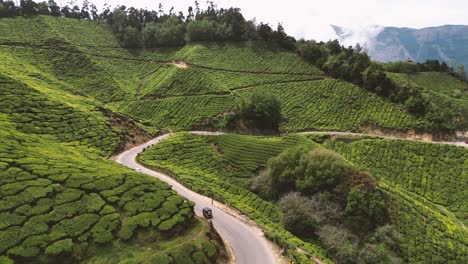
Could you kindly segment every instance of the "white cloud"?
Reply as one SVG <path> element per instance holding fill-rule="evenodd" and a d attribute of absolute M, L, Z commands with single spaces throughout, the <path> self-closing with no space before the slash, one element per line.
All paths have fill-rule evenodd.
<path fill-rule="evenodd" d="M 258 22 L 266 22 L 275 25 L 279 22 L 283 23 L 286 31 L 297 38 L 304 37 L 319 40 L 326 40 L 337 37 L 329 25 L 332 24 L 362 31 L 356 35 L 359 39 L 368 33 L 368 27 L 372 25 L 407 27 L 419 28 L 449 24 L 468 24 L 468 1 L 464 0 L 358 0 L 351 1 L 347 0 L 290 0 L 286 1 L 268 0 L 212 0 L 220 7 L 240 7 L 246 19 L 256 18 Z M 186 11 L 189 5 L 194 6 L 194 0 L 129 0 L 125 1 L 119 0 L 90 0 L 100 6 L 106 2 L 113 6 L 120 5 L 139 7 L 146 7 L 150 9 L 157 9 L 160 1 L 167 11 L 173 5 L 177 11 Z M 202 6 L 206 6 L 206 0 L 198 1 Z"/>

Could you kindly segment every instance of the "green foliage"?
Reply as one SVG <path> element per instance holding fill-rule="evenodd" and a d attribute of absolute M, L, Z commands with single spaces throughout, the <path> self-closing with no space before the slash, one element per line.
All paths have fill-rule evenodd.
<path fill-rule="evenodd" d="M 295 148 L 287 149 L 277 156 L 269 159 L 268 164 L 268 176 L 270 177 L 272 189 L 278 194 L 282 194 L 291 191 L 295 189 L 297 177 L 296 176 L 296 169 L 299 163 L 302 156 L 310 150 L 305 146 L 300 146 Z"/>
<path fill-rule="evenodd" d="M 201 124 L 203 120 L 230 109 L 234 107 L 234 98 L 222 95 L 216 96 L 202 95 L 203 96 L 176 97 L 157 100 L 144 100 L 120 103 L 117 108 L 124 113 L 134 117 L 150 121 L 153 126 L 163 128 L 178 130 L 189 130 L 197 124 Z"/>
<path fill-rule="evenodd" d="M 177 59 L 182 59 L 196 65 L 199 65 L 213 69 L 222 69 L 234 71 L 265 73 L 302 74 L 321 74 L 320 70 L 313 66 L 301 60 L 295 53 L 283 50 L 271 48 L 267 43 L 255 41 L 252 42 L 228 43 L 224 45 L 214 43 L 198 44 L 191 44 L 184 47 L 177 53 Z"/>
<path fill-rule="evenodd" d="M 434 122 L 434 127 L 439 126 L 439 128 L 452 130 L 467 126 L 468 122 L 468 85 L 465 83 L 445 73 L 439 72 L 420 72 L 409 74 L 401 73 L 387 73 L 388 76 L 395 82 L 401 85 L 409 86 L 423 91 L 424 97 L 429 99 L 432 105 L 431 110 L 428 114 L 428 118 Z M 438 120 L 434 120 L 434 118 L 438 118 Z"/>
<path fill-rule="evenodd" d="M 71 239 L 65 239 L 56 242 L 46 248 L 46 254 L 51 255 L 57 255 L 62 253 L 69 252 L 72 250 L 73 243 Z"/>
<path fill-rule="evenodd" d="M 84 145 L 101 149 L 105 152 L 109 153 L 113 150 L 115 143 L 114 132 L 110 129 L 106 119 L 100 114 L 94 111 L 85 111 L 71 107 L 59 101 L 50 99 L 45 95 L 24 84 L 20 83 L 0 74 L 0 94 L 4 99 L 0 104 L 0 113 L 9 114 L 15 123 L 18 130 L 29 134 L 47 134 L 52 135 L 61 141 L 67 142 L 80 141 Z M 88 124 L 94 124 L 93 132 L 88 128 Z"/>
<path fill-rule="evenodd" d="M 298 235 L 305 234 L 316 228 L 317 224 L 314 218 L 314 212 L 310 203 L 310 201 L 307 197 L 303 196 L 300 193 L 294 192 L 286 194 L 282 197 L 278 204 L 281 209 L 283 214 L 284 224 L 285 228 L 293 233 Z"/>
<path fill-rule="evenodd" d="M 302 193 L 310 195 L 322 190 L 330 190 L 340 183 L 345 176 L 350 171 L 350 167 L 341 156 L 331 151 L 317 148 L 318 149 L 311 150 L 304 146 L 292 149 L 288 149 L 276 157 L 269 160 L 268 167 L 268 174 L 271 178 L 272 190 L 278 195 L 293 190 L 297 190 Z"/>
<path fill-rule="evenodd" d="M 0 225 L 0 254 L 8 256 L 14 259 L 58 258 L 65 256 L 72 258 L 72 248 L 79 244 L 87 242 L 105 244 L 117 239 L 117 234 L 127 228 L 126 223 L 130 222 L 135 227 L 141 227 L 148 231 L 156 229 L 159 224 L 158 217 L 170 219 L 176 224 L 164 228 L 168 234 L 177 225 L 180 231 L 191 224 L 193 203 L 186 203 L 184 199 L 176 195 L 169 186 L 152 178 L 137 174 L 99 156 L 99 152 L 78 143 L 73 147 L 50 135 L 28 134 L 16 130 L 16 124 L 5 115 L 0 113 L 0 167 L 0 207 L 2 211 Z M 133 238 L 133 232 L 129 232 L 128 238 Z M 118 197 L 112 203 L 110 197 Z M 169 212 L 165 204 L 171 205 Z"/>
<path fill-rule="evenodd" d="M 407 113 L 399 106 L 383 100 L 376 96 L 357 87 L 350 84 L 333 80 L 318 80 L 316 81 L 310 81 L 282 84 L 264 85 L 258 86 L 253 89 L 244 89 L 236 91 L 243 97 L 247 97 L 254 92 L 273 95 L 281 102 L 282 114 L 285 120 L 280 125 L 280 130 L 287 131 L 320 130 L 358 131 L 360 126 L 370 123 L 382 127 L 397 129 L 405 129 L 423 126 L 424 121 Z"/>
<path fill-rule="evenodd" d="M 286 231 L 281 223 L 281 215 L 278 206 L 264 200 L 248 190 L 251 179 L 259 171 L 266 168 L 268 159 L 279 154 L 286 149 L 300 145 L 308 145 L 312 147 L 315 144 L 303 136 L 293 135 L 282 137 L 260 137 L 229 134 L 217 136 L 199 136 L 186 133 L 178 133 L 152 147 L 138 156 L 139 161 L 147 166 L 168 173 L 194 190 L 229 204 L 243 212 L 265 229 L 271 238 L 284 247 L 292 248 L 299 247 L 308 252 L 327 261 L 321 248 L 315 245 L 305 242 Z"/>
<path fill-rule="evenodd" d="M 341 156 L 331 151 L 320 149 L 315 149 L 310 152 L 302 156 L 298 168 L 297 166 L 296 177 L 297 177 L 296 184 L 297 189 L 306 194 L 312 194 L 320 190 L 333 188 L 340 182 L 349 171 L 350 167 Z"/>
<path fill-rule="evenodd" d="M 387 219 L 387 212 L 385 198 L 380 192 L 372 192 L 366 193 L 353 188 L 349 193 L 347 199 L 345 211 L 347 215 L 347 224 L 350 228 L 350 229 L 356 233 L 367 233 L 371 230 L 386 223 Z"/>
<path fill-rule="evenodd" d="M 150 23 L 146 25 L 143 31 L 143 36 L 144 42 L 147 47 L 164 46 L 179 46 L 185 44 L 184 37 L 185 31 L 185 27 L 183 23 L 175 17 L 171 17 L 165 21 L 161 23 Z"/>
<path fill-rule="evenodd" d="M 186 33 L 185 38 L 187 42 L 206 41 L 213 41 L 218 39 L 222 39 L 225 32 L 225 28 L 222 28 L 220 24 L 216 23 L 215 21 L 211 21 L 207 18 L 202 19 L 204 20 L 191 21 L 187 24 L 186 28 L 187 32 Z"/>
<path fill-rule="evenodd" d="M 375 140 L 367 139 L 357 141 L 348 145 L 337 142 L 328 142 L 326 146 L 341 153 L 350 161 L 369 170 L 372 174 L 380 179 L 379 185 L 385 194 L 392 221 L 402 235 L 402 249 L 410 263 L 424 262 L 443 263 L 466 259 L 467 232 L 464 227 L 467 221 L 465 195 L 466 179 L 468 153 L 465 148 L 444 145 L 392 140 Z"/>
<path fill-rule="evenodd" d="M 277 130 L 279 126 L 281 119 L 281 105 L 277 98 L 272 95 L 257 93 L 253 92 L 247 102 L 242 102 L 240 108 L 240 114 L 243 119 L 249 123 L 249 126 L 259 128 Z"/>

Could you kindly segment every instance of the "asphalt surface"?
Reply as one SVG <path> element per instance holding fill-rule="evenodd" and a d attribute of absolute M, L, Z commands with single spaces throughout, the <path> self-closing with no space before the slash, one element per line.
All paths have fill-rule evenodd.
<path fill-rule="evenodd" d="M 454 142 L 444 141 L 427 141 L 414 139 L 402 138 L 394 136 L 378 135 L 374 134 L 356 133 L 348 132 L 326 131 L 307 131 L 303 132 L 294 133 L 292 134 L 296 134 L 308 135 L 313 134 L 325 134 L 329 135 L 346 136 L 355 136 L 360 137 L 369 136 L 381 138 L 386 139 L 399 140 L 414 141 L 426 143 L 451 145 L 463 147 L 468 147 L 468 144 L 465 144 L 463 140 L 458 140 Z"/>
<path fill-rule="evenodd" d="M 236 263 L 241 264 L 260 264 L 280 263 L 281 261 L 275 254 L 272 247 L 259 229 L 253 227 L 238 219 L 231 214 L 212 204 L 212 199 L 194 192 L 185 187 L 169 176 L 146 168 L 136 162 L 136 156 L 145 148 L 156 144 L 170 136 L 169 134 L 158 137 L 146 143 L 126 151 L 118 155 L 114 160 L 133 169 L 140 168 L 140 172 L 157 178 L 171 185 L 176 192 L 189 200 L 195 202 L 195 212 L 198 216 L 202 216 L 202 208 L 207 207 L 211 207 L 213 214 L 213 222 L 214 226 L 223 239 L 232 249 L 234 253 Z M 398 139 L 416 141 L 416 140 L 393 137 L 358 133 L 327 131 L 316 132 L 315 130 L 310 132 L 302 132 L 296 134 L 323 134 L 349 136 L 375 136 L 387 139 Z M 468 147 L 464 142 L 445 142 L 423 141 L 428 143 L 458 145 L 456 146 Z M 217 132 L 191 131 L 190 133 L 201 135 L 219 135 L 224 133 Z"/>
<path fill-rule="evenodd" d="M 207 207 L 211 207 L 213 214 L 213 225 L 223 239 L 232 249 L 234 253 L 236 263 L 241 264 L 262 264 L 279 263 L 280 261 L 275 255 L 274 250 L 261 231 L 245 223 L 228 213 L 214 206 L 211 199 L 190 190 L 179 183 L 172 178 L 166 175 L 146 168 L 136 162 L 136 157 L 144 148 L 158 143 L 171 135 L 167 134 L 156 138 L 144 144 L 126 151 L 118 155 L 115 159 L 117 162 L 134 169 L 140 167 L 142 173 L 155 177 L 171 185 L 176 192 L 189 200 L 195 202 L 195 212 L 198 216 L 202 216 L 202 208 Z M 208 133 L 212 135 L 217 133 Z"/>

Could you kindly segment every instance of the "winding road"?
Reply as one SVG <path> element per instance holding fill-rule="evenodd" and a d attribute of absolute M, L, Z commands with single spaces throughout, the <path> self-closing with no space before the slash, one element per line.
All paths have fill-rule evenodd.
<path fill-rule="evenodd" d="M 136 162 L 136 156 L 145 148 L 158 143 L 171 135 L 169 134 L 158 137 L 144 144 L 128 150 L 118 155 L 114 160 L 133 169 L 137 167 L 142 168 L 142 173 L 155 177 L 171 185 L 176 192 L 189 200 L 195 202 L 195 212 L 198 216 L 202 215 L 201 211 L 203 207 L 210 207 L 213 212 L 213 225 L 220 235 L 233 250 L 235 257 L 235 262 L 239 264 L 266 264 L 281 263 L 281 259 L 277 251 L 269 241 L 264 236 L 260 229 L 251 226 L 235 217 L 229 213 L 213 205 L 211 198 L 206 197 L 192 191 L 182 185 L 169 176 L 146 168 Z M 211 135 L 217 134 L 215 133 L 208 133 Z"/>
<path fill-rule="evenodd" d="M 195 212 L 198 216 L 202 216 L 201 211 L 203 207 L 210 207 L 213 212 L 213 222 L 214 226 L 223 239 L 228 243 L 228 247 L 232 248 L 235 258 L 235 262 L 239 264 L 255 264 L 259 263 L 270 264 L 283 262 L 276 248 L 265 238 L 261 230 L 246 223 L 233 216 L 233 214 L 222 208 L 216 206 L 217 202 L 212 205 L 212 199 L 194 192 L 185 187 L 169 176 L 146 168 L 136 162 L 136 157 L 143 149 L 158 143 L 172 134 L 165 134 L 139 146 L 130 149 L 122 153 L 115 157 L 115 161 L 131 168 L 141 167 L 141 172 L 159 179 L 171 185 L 177 193 L 191 201 L 195 202 Z M 328 131 L 322 132 L 310 131 L 295 134 L 325 134 L 343 136 L 373 136 L 388 139 L 416 140 L 385 136 L 357 133 Z M 201 135 L 219 135 L 224 133 L 217 132 L 191 131 L 190 133 Z M 429 142 L 427 143 L 446 144 L 468 147 L 464 142 Z"/>

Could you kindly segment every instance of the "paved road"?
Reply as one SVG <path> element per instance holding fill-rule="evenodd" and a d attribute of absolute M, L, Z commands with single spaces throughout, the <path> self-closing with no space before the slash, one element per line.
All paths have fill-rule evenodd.
<path fill-rule="evenodd" d="M 170 136 L 170 133 L 156 138 L 144 144 L 126 151 L 122 153 L 115 158 L 116 161 L 131 168 L 137 167 L 142 168 L 142 172 L 149 175 L 157 178 L 171 185 L 173 189 L 181 195 L 195 203 L 195 213 L 200 217 L 202 207 L 208 207 L 212 208 L 214 217 L 213 224 L 221 236 L 230 246 L 233 250 L 236 258 L 236 263 L 243 264 L 255 264 L 260 263 L 265 264 L 276 263 L 280 263 L 279 257 L 275 253 L 270 244 L 259 230 L 248 225 L 221 209 L 216 207 L 211 204 L 211 199 L 194 192 L 183 186 L 172 178 L 164 174 L 150 170 L 137 163 L 135 159 L 137 155 L 146 147 L 156 144 Z M 309 132 L 301 132 L 295 134 L 324 134 L 348 136 L 377 136 L 368 134 L 344 132 L 326 131 L 311 131 Z M 201 135 L 219 135 L 224 133 L 219 132 L 191 131 L 190 133 Z M 428 143 L 447 144 L 468 147 L 464 142 L 430 142 Z M 395 139 L 412 140 L 410 139 L 398 138 L 390 136 L 378 136 L 379 137 L 389 139 Z"/>
<path fill-rule="evenodd" d="M 458 146 L 464 147 L 468 147 L 468 144 L 465 144 L 464 141 L 449 142 L 447 141 L 427 141 L 412 139 L 396 137 L 397 136 L 389 136 L 372 134 L 356 133 L 348 132 L 326 131 L 304 131 L 306 132 L 302 132 L 292 133 L 295 134 L 301 134 L 305 135 L 312 134 L 326 134 L 330 135 L 347 136 L 359 136 L 357 137 L 370 136 L 377 137 L 387 139 L 414 141 L 427 143 L 438 144 L 444 144 Z"/>
<path fill-rule="evenodd" d="M 191 201 L 195 202 L 195 213 L 200 217 L 202 207 L 209 207 L 212 209 L 214 218 L 213 221 L 214 226 L 223 239 L 227 242 L 234 252 L 237 264 L 267 264 L 280 262 L 271 245 L 259 230 L 250 226 L 234 217 L 230 214 L 216 207 L 211 204 L 211 199 L 194 192 L 186 188 L 169 176 L 145 168 L 136 162 L 136 156 L 146 147 L 157 143 L 171 135 L 167 134 L 156 138 L 144 144 L 126 151 L 122 153 L 115 158 L 116 161 L 131 168 L 140 167 L 144 173 L 157 178 L 171 185 L 177 193 Z"/>

